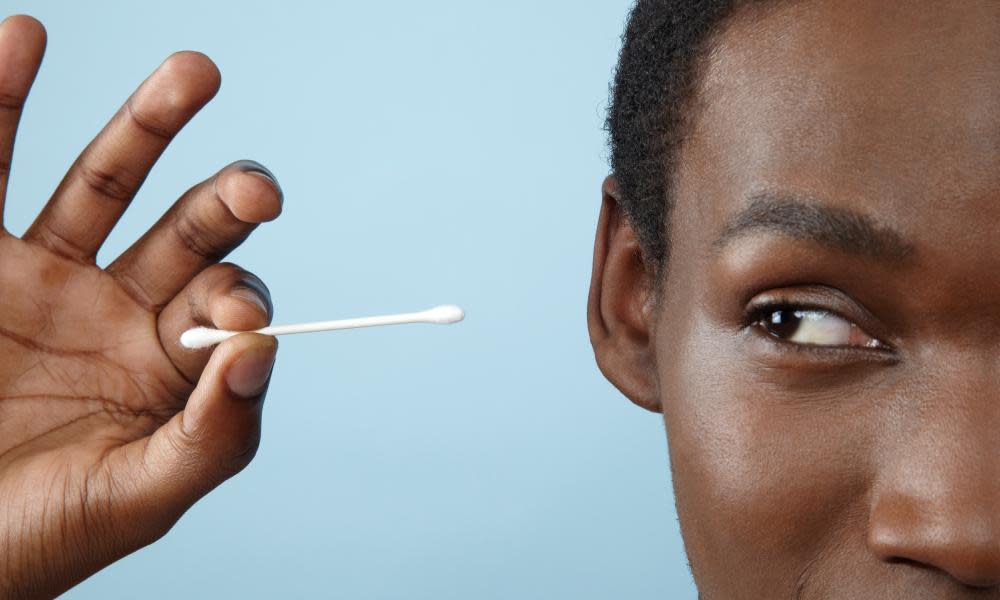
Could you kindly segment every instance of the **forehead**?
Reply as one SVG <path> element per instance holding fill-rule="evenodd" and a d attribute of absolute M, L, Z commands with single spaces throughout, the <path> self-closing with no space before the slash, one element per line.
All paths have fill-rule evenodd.
<path fill-rule="evenodd" d="M 939 244 L 957 235 L 969 242 L 993 243 L 1000 256 L 996 226 L 1000 218 L 1000 4 L 989 0 L 910 0 L 887 3 L 864 0 L 808 0 L 789 3 L 755 3 L 737 13 L 715 39 L 700 68 L 701 78 L 693 100 L 692 127 L 680 154 L 675 182 L 676 197 L 674 239 L 692 232 L 712 236 L 754 191 L 775 188 L 821 199 L 824 203 L 855 209 L 890 223 L 920 245 Z M 689 226 L 678 232 L 680 221 Z"/>

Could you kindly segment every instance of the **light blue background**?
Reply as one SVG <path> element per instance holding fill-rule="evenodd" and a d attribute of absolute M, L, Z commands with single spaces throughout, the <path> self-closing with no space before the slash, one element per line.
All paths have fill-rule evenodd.
<path fill-rule="evenodd" d="M 284 338 L 266 407 L 263 442 L 253 465 L 197 504 L 164 539 L 97 574 L 70 593 L 69 598 L 276 597 L 390 598 L 694 598 L 674 512 L 663 427 L 658 417 L 633 406 L 602 378 L 594 363 L 585 328 L 585 304 L 601 181 L 608 169 L 603 120 L 610 79 L 629 2 L 530 1 L 234 2 L 43 2 L 5 2 L 5 11 L 33 13 L 49 28 L 49 46 L 18 140 L 6 220 L 15 233 L 26 227 L 75 156 L 146 74 L 175 49 L 197 49 L 214 58 L 223 73 L 222 91 L 169 148 L 99 258 L 104 265 L 135 238 L 185 189 L 236 158 L 256 158 L 276 172 L 286 195 L 284 215 L 259 229 L 231 258 L 262 276 L 271 288 L 280 323 L 419 309 L 448 301 L 465 306 L 468 321 L 453 327 L 417 326 Z"/>

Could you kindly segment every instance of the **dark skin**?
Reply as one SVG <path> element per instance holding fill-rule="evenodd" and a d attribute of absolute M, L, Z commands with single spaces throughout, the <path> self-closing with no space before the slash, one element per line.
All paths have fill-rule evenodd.
<path fill-rule="evenodd" d="M 658 282 L 620 208 L 614 176 L 605 180 L 588 314 L 592 341 L 601 370 L 631 401 L 664 414 L 679 518 L 693 574 L 703 599 L 766 598 L 1000 598 L 1000 468 L 997 346 L 1000 339 L 1000 151 L 1000 4 L 986 1 L 928 1 L 808 0 L 790 5 L 745 9 L 715 40 L 716 49 L 703 66 L 691 134 L 679 155 L 668 267 Z M 775 303 L 821 310 L 816 319 L 794 327 L 771 327 Z M 767 304 L 763 318 L 753 321 L 753 310 Z"/>
<path fill-rule="evenodd" d="M 261 166 L 247 161 L 236 162 L 191 189 L 137 242 L 104 269 L 95 265 L 96 252 L 168 142 L 220 88 L 219 72 L 208 58 L 185 51 L 171 56 L 142 84 L 73 165 L 35 222 L 20 238 L 0 227 L 0 598 L 42 598 L 54 596 L 117 559 L 162 537 L 191 504 L 250 462 L 259 442 L 262 402 L 276 353 L 275 338 L 253 334 L 239 334 L 212 350 L 190 351 L 179 346 L 179 333 L 197 324 L 240 330 L 264 327 L 272 313 L 266 287 L 248 272 L 218 260 L 243 241 L 257 224 L 275 218 L 281 210 L 281 190 Z M 11 17 L 0 24 L 0 209 L 5 199 L 16 127 L 45 46 L 45 29 L 31 17 Z"/>

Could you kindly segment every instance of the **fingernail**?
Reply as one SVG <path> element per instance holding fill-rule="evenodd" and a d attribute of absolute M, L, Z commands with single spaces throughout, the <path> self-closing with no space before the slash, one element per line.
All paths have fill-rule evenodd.
<path fill-rule="evenodd" d="M 267 180 L 274 186 L 278 193 L 279 201 L 283 203 L 283 193 L 281 187 L 273 173 L 261 164 L 252 160 L 240 160 L 233 163 L 231 166 L 238 169 L 243 172 L 249 173 L 263 178 Z"/>
<path fill-rule="evenodd" d="M 259 279 L 251 275 L 247 275 L 236 284 L 231 290 L 230 295 L 249 302 L 257 306 L 269 320 L 273 317 L 273 305 L 269 291 L 264 283 Z"/>
<path fill-rule="evenodd" d="M 261 395 L 266 388 L 275 359 L 277 347 L 276 339 L 271 338 L 272 343 L 261 347 L 255 347 L 244 352 L 230 368 L 226 376 L 226 382 L 229 388 L 235 395 L 245 398 L 254 398 Z"/>

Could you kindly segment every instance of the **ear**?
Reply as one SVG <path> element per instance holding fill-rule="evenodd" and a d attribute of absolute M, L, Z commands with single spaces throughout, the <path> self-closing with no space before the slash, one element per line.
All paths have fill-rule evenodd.
<path fill-rule="evenodd" d="M 653 297 L 653 269 L 646 263 L 637 236 L 619 204 L 620 194 L 615 176 L 608 176 L 602 187 L 603 197 L 595 244 L 592 277 L 588 303 L 588 329 L 598 365 L 604 376 L 634 403 L 651 411 L 660 412 L 662 408 L 657 391 L 652 335 Z"/>

